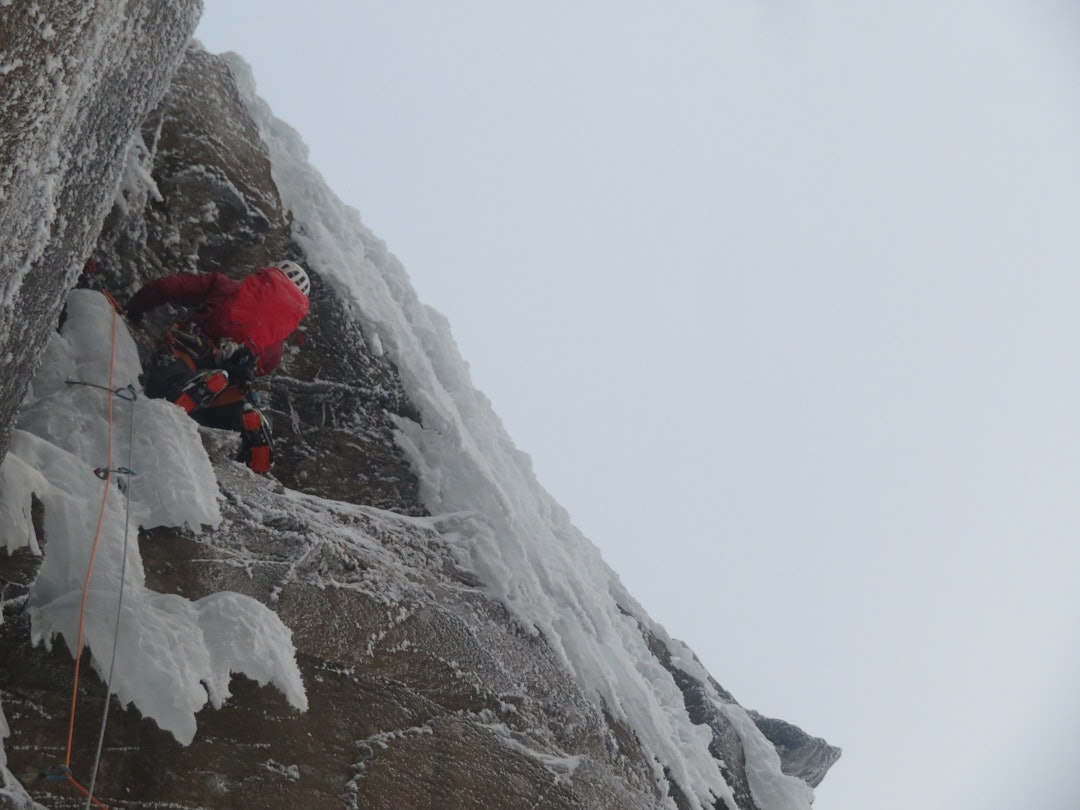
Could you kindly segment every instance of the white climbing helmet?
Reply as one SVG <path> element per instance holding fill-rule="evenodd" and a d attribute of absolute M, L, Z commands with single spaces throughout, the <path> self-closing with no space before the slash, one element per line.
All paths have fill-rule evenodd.
<path fill-rule="evenodd" d="M 309 296 L 310 286 L 310 280 L 305 270 L 298 264 L 292 261 L 286 260 L 277 264 L 276 267 L 284 273 L 298 288 L 305 296 Z"/>

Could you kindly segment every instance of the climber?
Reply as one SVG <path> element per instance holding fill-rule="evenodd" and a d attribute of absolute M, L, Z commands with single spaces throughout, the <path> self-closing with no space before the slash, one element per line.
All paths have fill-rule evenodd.
<path fill-rule="evenodd" d="M 142 378 L 146 395 L 175 402 L 202 425 L 239 431 L 241 435 L 240 459 L 256 472 L 269 472 L 272 450 L 269 422 L 256 406 L 250 387 L 255 378 L 271 373 L 281 361 L 284 341 L 297 327 L 309 309 L 310 280 L 302 267 L 293 261 L 285 261 L 256 271 L 239 282 L 216 272 L 202 274 L 176 273 L 147 282 L 129 301 L 124 312 L 131 326 L 139 327 L 145 313 L 165 303 L 189 308 L 187 316 L 164 331 L 162 341 Z"/>

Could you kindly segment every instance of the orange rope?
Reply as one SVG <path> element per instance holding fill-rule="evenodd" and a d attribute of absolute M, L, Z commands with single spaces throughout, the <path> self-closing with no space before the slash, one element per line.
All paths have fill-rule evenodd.
<path fill-rule="evenodd" d="M 70 772 L 79 681 L 83 644 L 85 612 L 92 574 L 103 525 L 110 485 L 110 477 L 107 472 L 104 477 L 104 490 L 95 534 L 92 545 L 89 563 L 83 588 L 80 611 L 77 642 L 75 650 L 75 665 L 65 767 L 68 781 L 92 801 L 97 807 L 108 810 L 105 805 L 90 795 L 90 792 L 77 781 Z M 112 322 L 112 339 L 111 344 L 108 382 L 107 431 L 107 460 L 105 468 L 108 472 L 112 467 L 113 421 L 113 384 L 115 360 L 116 326 L 117 312 L 113 307 Z"/>
<path fill-rule="evenodd" d="M 82 785 L 68 772 L 67 777 L 68 782 L 72 785 L 91 801 L 94 805 L 102 810 L 109 810 L 108 807 L 96 798 L 91 795 L 89 790 Z"/>

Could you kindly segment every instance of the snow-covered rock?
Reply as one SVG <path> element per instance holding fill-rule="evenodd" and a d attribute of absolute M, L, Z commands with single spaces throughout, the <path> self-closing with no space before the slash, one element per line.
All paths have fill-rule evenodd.
<path fill-rule="evenodd" d="M 5 372 L 0 384 L 0 453 L 6 449 L 14 415 L 69 288 L 93 246 L 112 201 L 133 139 L 150 111 L 163 96 L 197 22 L 202 1 L 106 0 L 90 3 L 79 0 L 9 0 L 0 6 L 0 232 L 4 249 L 0 251 L 0 362 Z"/>

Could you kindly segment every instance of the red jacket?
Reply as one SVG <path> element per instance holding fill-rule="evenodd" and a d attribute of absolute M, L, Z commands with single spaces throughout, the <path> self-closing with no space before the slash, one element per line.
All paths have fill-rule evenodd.
<path fill-rule="evenodd" d="M 178 273 L 162 277 L 146 284 L 135 294 L 126 307 L 129 316 L 139 318 L 146 312 L 166 303 L 193 308 L 181 325 L 196 325 L 209 338 L 216 343 L 224 338 L 217 325 L 220 321 L 216 316 L 217 310 L 237 293 L 242 284 L 219 273 L 213 272 L 204 274 Z M 283 353 L 283 340 L 257 345 L 244 340 L 257 356 L 257 375 L 261 376 L 272 372 L 280 363 Z"/>

